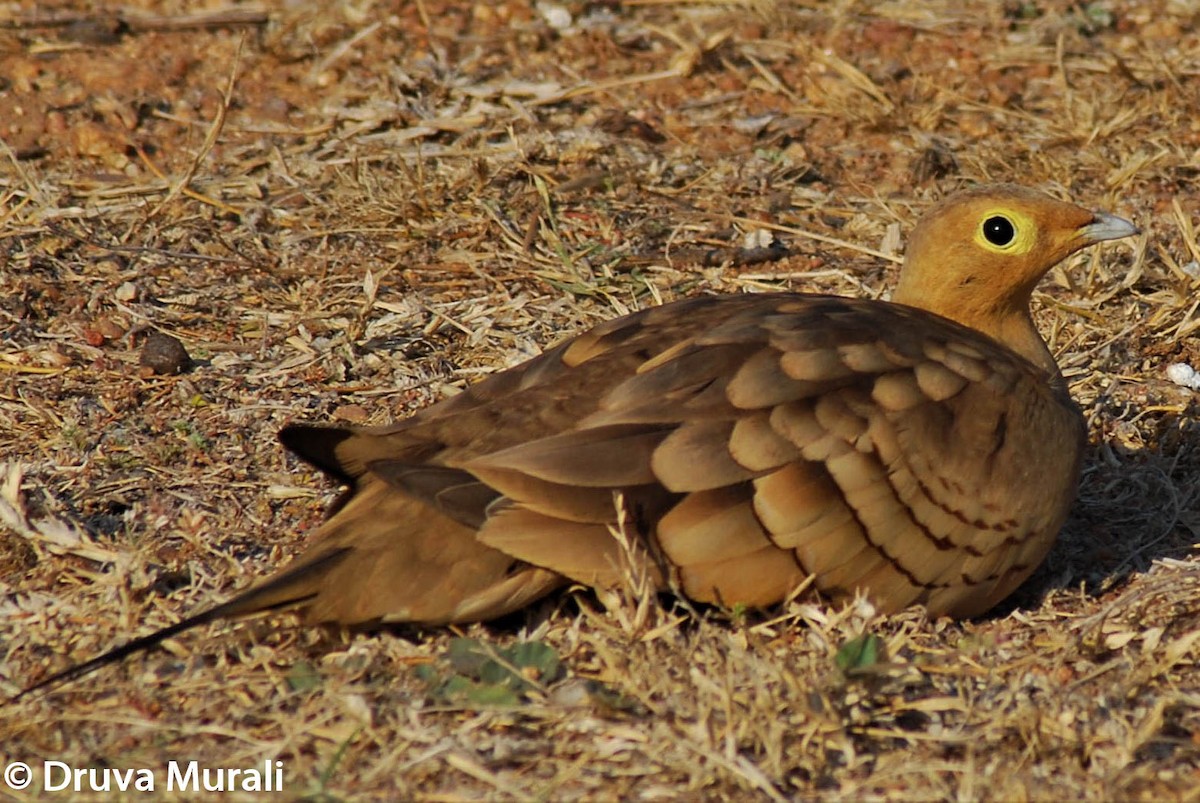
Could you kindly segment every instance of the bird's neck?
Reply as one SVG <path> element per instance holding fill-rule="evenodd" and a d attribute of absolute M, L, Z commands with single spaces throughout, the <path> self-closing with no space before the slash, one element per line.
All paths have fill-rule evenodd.
<path fill-rule="evenodd" d="M 993 337 L 1047 372 L 1050 377 L 1062 379 L 1060 369 L 1043 338 L 1039 333 L 1028 310 L 1014 311 L 998 320 L 999 325 L 996 332 L 987 332 Z"/>
<path fill-rule="evenodd" d="M 1027 299 L 1022 302 L 1009 303 L 999 307 L 993 304 L 976 306 L 961 298 L 953 304 L 931 303 L 928 297 L 912 293 L 900 292 L 905 289 L 902 284 L 893 295 L 894 301 L 929 310 L 989 336 L 1014 351 L 1045 371 L 1050 382 L 1057 387 L 1066 387 L 1059 367 L 1045 342 L 1039 333 L 1030 314 Z"/>
<path fill-rule="evenodd" d="M 1059 367 L 1034 324 L 1029 308 L 1035 280 L 1026 287 L 1012 289 L 1002 297 L 996 292 L 963 293 L 961 287 L 954 287 L 949 291 L 926 273 L 916 269 L 907 261 L 892 297 L 893 301 L 933 312 L 991 337 L 1014 351 L 1045 371 L 1050 382 L 1058 388 L 1066 388 Z M 910 247 L 909 259 L 913 259 L 915 240 Z M 918 264 L 928 260 L 916 259 Z"/>
<path fill-rule="evenodd" d="M 1045 371 L 1048 380 L 1055 389 L 1065 392 L 1066 384 L 1059 367 L 1045 341 L 1039 333 L 1027 308 L 1023 309 L 1018 308 L 999 313 L 994 313 L 984 318 L 961 322 L 990 336 Z"/>

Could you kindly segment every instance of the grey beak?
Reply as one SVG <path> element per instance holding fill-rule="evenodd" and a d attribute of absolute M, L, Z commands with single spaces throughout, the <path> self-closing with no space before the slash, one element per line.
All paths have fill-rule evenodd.
<path fill-rule="evenodd" d="M 1078 232 L 1087 243 L 1095 243 L 1103 241 L 1119 239 L 1138 234 L 1139 230 L 1132 222 L 1118 216 L 1106 213 L 1095 213 L 1093 222 L 1080 228 Z"/>

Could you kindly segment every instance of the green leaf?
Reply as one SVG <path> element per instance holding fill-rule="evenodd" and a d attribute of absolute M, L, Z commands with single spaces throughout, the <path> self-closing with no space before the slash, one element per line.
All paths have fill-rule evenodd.
<path fill-rule="evenodd" d="M 456 638 L 449 643 L 445 657 L 449 670 L 448 677 L 432 665 L 415 667 L 416 676 L 428 684 L 430 696 L 438 699 L 489 706 L 514 706 L 521 702 L 520 694 L 535 689 L 537 684 L 551 683 L 563 674 L 562 663 L 553 648 L 540 641 L 518 643 L 503 649 L 497 649 L 476 639 Z"/>
<path fill-rule="evenodd" d="M 836 666 L 845 674 L 851 674 L 857 670 L 861 670 L 886 661 L 886 645 L 881 637 L 868 633 L 847 642 L 839 649 L 835 657 Z"/>
<path fill-rule="evenodd" d="M 291 690 L 300 692 L 313 690 L 319 687 L 322 682 L 321 676 L 314 666 L 306 662 L 302 662 L 292 666 L 286 677 L 286 682 Z"/>
<path fill-rule="evenodd" d="M 466 694 L 466 700 L 473 704 L 484 706 L 498 706 L 511 707 L 516 706 L 521 702 L 517 692 L 502 685 L 490 684 L 477 684 Z"/>
<path fill-rule="evenodd" d="M 475 687 L 475 682 L 470 679 L 460 675 L 455 675 L 446 680 L 437 690 L 437 695 L 444 699 L 451 700 L 461 699 L 467 697 Z"/>
<path fill-rule="evenodd" d="M 538 682 L 544 684 L 552 682 L 558 678 L 563 671 L 561 661 L 553 648 L 541 641 L 520 642 L 506 649 L 503 654 L 513 665 L 521 669 L 532 668 L 536 670 L 536 678 Z"/>
<path fill-rule="evenodd" d="M 454 670 L 459 673 L 471 677 L 478 677 L 484 665 L 491 660 L 487 650 L 477 639 L 463 638 L 456 638 L 451 641 L 447 651 L 446 657 Z"/>

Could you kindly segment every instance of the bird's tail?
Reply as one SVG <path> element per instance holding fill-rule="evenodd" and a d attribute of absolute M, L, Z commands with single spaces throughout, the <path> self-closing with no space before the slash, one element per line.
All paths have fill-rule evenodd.
<path fill-rule="evenodd" d="M 136 653 L 155 647 L 166 639 L 208 622 L 285 608 L 300 609 L 306 623 L 367 626 L 388 623 L 439 624 L 484 621 L 515 611 L 567 582 L 563 576 L 534 566 L 478 542 L 476 528 L 452 518 L 376 475 L 363 476 L 345 502 L 314 534 L 312 546 L 291 565 L 231 600 L 52 675 L 21 692 L 19 696 L 77 678 Z"/>
<path fill-rule="evenodd" d="M 152 649 L 167 639 L 186 631 L 205 624 L 242 615 L 302 605 L 316 596 L 319 578 L 348 555 L 348 547 L 323 552 L 286 569 L 262 583 L 225 602 L 146 635 L 132 640 L 90 659 L 53 674 L 24 689 L 13 698 L 14 702 L 36 691 L 75 680 L 103 667 L 120 661 L 129 656 Z"/>

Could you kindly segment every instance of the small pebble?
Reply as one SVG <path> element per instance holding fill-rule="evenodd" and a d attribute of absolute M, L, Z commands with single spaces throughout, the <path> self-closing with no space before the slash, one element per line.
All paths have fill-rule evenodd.
<path fill-rule="evenodd" d="M 537 4 L 537 8 L 548 25 L 557 31 L 564 31 L 572 25 L 572 16 L 569 10 L 563 6 L 556 3 L 545 2 Z"/>
<path fill-rule="evenodd" d="M 1186 363 L 1176 363 L 1169 365 L 1166 369 L 1167 378 L 1175 384 L 1195 390 L 1200 390 L 1200 376 L 1193 367 Z"/>
<path fill-rule="evenodd" d="M 184 346 L 178 338 L 156 331 L 151 331 L 144 342 L 139 359 L 143 375 L 157 374 L 163 375 L 180 373 L 191 364 L 191 359 Z"/>
<path fill-rule="evenodd" d="M 767 113 L 748 117 L 738 118 L 731 121 L 731 125 L 734 130 L 740 133 L 748 135 L 757 135 L 764 131 L 770 123 L 776 119 L 776 115 L 772 113 Z"/>
<path fill-rule="evenodd" d="M 112 340 L 116 340 L 125 335 L 125 328 L 111 319 L 104 317 L 97 319 L 94 326 L 95 330 L 107 339 Z"/>
<path fill-rule="evenodd" d="M 84 45 L 101 46 L 115 45 L 120 42 L 121 36 L 126 30 L 126 25 L 116 16 L 99 16 L 78 20 L 70 23 L 62 29 L 62 38 L 68 41 L 73 41 Z"/>
<path fill-rule="evenodd" d="M 775 236 L 771 231 L 764 229 L 754 229 L 745 233 L 743 237 L 743 248 L 748 250 L 755 249 L 766 249 L 771 247 L 775 241 Z"/>
<path fill-rule="evenodd" d="M 355 404 L 340 405 L 333 411 L 332 416 L 335 419 L 342 420 L 356 424 L 363 424 L 369 419 L 370 415 L 368 410 L 361 405 Z"/>

